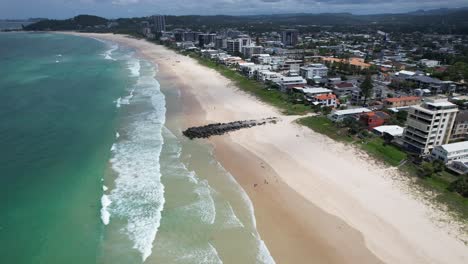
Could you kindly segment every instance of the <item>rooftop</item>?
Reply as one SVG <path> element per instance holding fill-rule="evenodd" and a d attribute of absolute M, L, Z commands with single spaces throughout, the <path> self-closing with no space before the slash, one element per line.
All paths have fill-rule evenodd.
<path fill-rule="evenodd" d="M 421 100 L 421 98 L 416 96 L 405 96 L 407 97 L 390 98 L 384 99 L 384 101 L 391 102 L 399 102 L 406 101 Z"/>
<path fill-rule="evenodd" d="M 384 133 L 390 134 L 390 135 L 394 136 L 398 136 L 403 134 L 404 130 L 404 128 L 399 126 L 393 125 L 385 125 L 381 126 L 378 126 L 373 129 L 383 134 Z"/>
<path fill-rule="evenodd" d="M 305 93 L 312 94 L 327 93 L 331 93 L 332 91 L 328 89 L 324 88 L 303 88 L 305 89 L 300 89 Z"/>
<path fill-rule="evenodd" d="M 449 144 L 439 146 L 449 153 L 468 149 L 468 141 L 464 141 L 462 142 L 453 143 Z"/>
<path fill-rule="evenodd" d="M 355 109 L 338 110 L 333 112 L 332 114 L 339 115 L 349 115 L 361 113 L 365 113 L 372 112 L 370 109 L 366 108 L 353 108 Z"/>
<path fill-rule="evenodd" d="M 314 97 L 319 100 L 323 100 L 336 99 L 336 95 L 332 94 L 320 94 L 322 95 L 318 95 Z"/>

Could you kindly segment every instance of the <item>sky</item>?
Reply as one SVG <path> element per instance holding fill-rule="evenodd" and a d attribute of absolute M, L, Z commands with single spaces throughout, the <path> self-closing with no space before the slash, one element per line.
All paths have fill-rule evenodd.
<path fill-rule="evenodd" d="M 178 15 L 214 15 L 219 14 L 238 15 L 293 13 L 328 13 L 347 12 L 355 14 L 400 13 L 424 9 L 449 8 L 464 7 L 468 6 L 468 0 L 349 0 L 0 0 L 0 19 L 40 17 L 61 19 L 68 18 L 81 14 L 89 14 L 101 16 L 108 18 L 127 17 L 139 17 L 155 14 Z"/>

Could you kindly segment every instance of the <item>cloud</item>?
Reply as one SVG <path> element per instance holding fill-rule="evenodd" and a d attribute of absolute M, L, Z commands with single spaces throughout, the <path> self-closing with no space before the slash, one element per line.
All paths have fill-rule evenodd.
<path fill-rule="evenodd" d="M 65 18 L 83 13 L 99 15 L 107 17 L 127 17 L 130 13 L 135 16 L 144 16 L 156 13 L 180 15 L 192 14 L 207 15 L 223 14 L 234 15 L 267 14 L 282 13 L 325 13 L 348 12 L 357 14 L 401 12 L 413 11 L 419 9 L 448 8 L 468 6 L 467 0 L 387 0 L 383 1 L 379 0 L 39 0 L 0 0 L 0 18 L 31 17 Z"/>

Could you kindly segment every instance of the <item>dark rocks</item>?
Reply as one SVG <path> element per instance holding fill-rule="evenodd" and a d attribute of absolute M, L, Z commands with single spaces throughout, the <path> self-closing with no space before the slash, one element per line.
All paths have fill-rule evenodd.
<path fill-rule="evenodd" d="M 204 126 L 188 128 L 187 130 L 183 131 L 183 135 L 191 139 L 198 138 L 207 138 L 214 135 L 222 135 L 226 133 L 244 128 L 248 128 L 256 126 L 263 125 L 270 123 L 276 124 L 279 119 L 272 117 L 264 119 L 258 120 L 250 120 L 238 121 L 227 123 L 217 123 L 211 124 Z"/>

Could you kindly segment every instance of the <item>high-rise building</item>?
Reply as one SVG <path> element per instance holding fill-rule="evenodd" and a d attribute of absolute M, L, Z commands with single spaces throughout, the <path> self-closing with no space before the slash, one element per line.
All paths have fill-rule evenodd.
<path fill-rule="evenodd" d="M 198 34 L 198 38 L 199 46 L 201 47 L 205 47 L 203 46 L 207 45 L 211 44 L 215 42 L 216 34 L 200 34 L 199 36 Z"/>
<path fill-rule="evenodd" d="M 152 16 L 153 28 L 154 32 L 159 33 L 166 31 L 166 29 L 165 16 L 161 15 L 154 15 Z"/>
<path fill-rule="evenodd" d="M 434 147 L 448 143 L 451 137 L 452 128 L 454 124 L 458 109 L 457 105 L 449 102 L 445 99 L 427 99 L 422 105 L 412 106 L 410 107 L 407 119 L 407 127 L 404 133 L 403 139 L 405 147 L 409 150 L 422 155 L 426 155 L 430 153 Z"/>
<path fill-rule="evenodd" d="M 297 45 L 298 43 L 298 39 L 299 35 L 298 30 L 294 29 L 287 29 L 283 31 L 282 30 L 281 39 L 281 40 L 284 46 L 289 47 L 293 47 Z"/>
<path fill-rule="evenodd" d="M 241 52 L 242 45 L 242 41 L 239 39 L 228 39 L 226 43 L 227 47 L 226 49 L 229 54 L 233 55 Z"/>
<path fill-rule="evenodd" d="M 227 47 L 227 39 L 222 37 L 216 37 L 215 40 L 215 48 L 220 49 L 226 49 Z"/>

